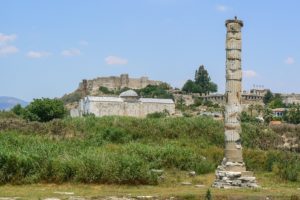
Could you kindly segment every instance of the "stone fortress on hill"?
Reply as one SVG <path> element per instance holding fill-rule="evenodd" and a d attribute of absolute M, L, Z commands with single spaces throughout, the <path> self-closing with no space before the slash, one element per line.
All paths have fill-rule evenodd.
<path fill-rule="evenodd" d="M 148 85 L 158 85 L 162 83 L 161 81 L 151 80 L 147 77 L 146 76 L 138 78 L 129 78 L 129 74 L 122 74 L 119 76 L 100 77 L 90 80 L 88 80 L 84 79 L 79 85 L 79 90 L 84 91 L 89 91 L 89 95 L 95 95 L 99 91 L 99 87 L 105 87 L 109 89 L 110 90 L 116 90 L 126 88 L 137 89 L 141 89 L 147 86 Z"/>
<path fill-rule="evenodd" d="M 158 85 L 162 83 L 161 81 L 148 80 L 148 77 L 134 78 L 129 78 L 129 74 L 121 74 L 120 77 L 115 76 L 105 77 L 99 77 L 95 79 L 89 80 L 83 80 L 79 85 L 77 91 L 81 91 L 83 94 L 83 98 L 79 101 L 79 105 L 77 107 L 70 110 L 71 117 L 79 117 L 84 115 L 93 114 L 98 117 L 104 116 L 117 115 L 122 116 L 145 117 L 149 114 L 157 112 L 166 112 L 171 115 L 175 114 L 175 104 L 173 99 L 144 98 L 138 96 L 138 95 L 133 89 L 140 89 L 144 88 L 149 85 Z M 126 88 L 131 88 L 126 91 L 122 92 L 119 96 L 105 95 L 99 95 L 99 87 L 105 87 L 110 90 L 118 90 Z"/>

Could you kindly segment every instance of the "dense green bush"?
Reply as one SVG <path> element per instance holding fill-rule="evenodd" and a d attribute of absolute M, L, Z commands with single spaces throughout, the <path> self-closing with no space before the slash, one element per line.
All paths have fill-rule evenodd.
<path fill-rule="evenodd" d="M 91 183 L 149 184 L 157 184 L 157 175 L 152 173 L 150 169 L 158 169 L 193 170 L 200 174 L 211 172 L 220 164 L 223 158 L 224 136 L 224 131 L 222 123 L 206 117 L 150 118 L 139 119 L 130 117 L 106 117 L 98 118 L 91 116 L 80 118 L 71 118 L 57 119 L 46 123 L 26 121 L 15 116 L 14 118 L 0 118 L 0 183 L 25 183 L 48 182 L 60 183 L 69 181 Z M 261 124 L 243 123 L 242 141 L 245 148 L 243 152 L 246 164 L 249 169 L 255 171 L 267 171 L 272 172 L 285 180 L 299 181 L 299 154 L 274 150 L 281 135 L 277 133 L 281 130 L 290 131 L 297 131 L 299 126 L 277 128 L 273 130 Z"/>
<path fill-rule="evenodd" d="M 266 171 L 273 172 L 278 175 L 278 176 L 284 180 L 295 181 L 300 181 L 300 155 L 292 152 L 287 152 L 275 150 L 268 151 L 244 149 L 243 154 L 244 154 L 244 158 L 247 166 L 250 170 L 259 171 Z"/>
<path fill-rule="evenodd" d="M 198 149 L 187 147 L 182 147 L 175 143 L 169 143 L 161 147 L 156 146 L 152 146 L 141 144 L 132 143 L 125 147 L 127 149 L 123 150 L 131 154 L 138 155 L 146 160 L 144 161 L 150 164 L 151 167 L 156 169 L 167 168 L 174 168 L 182 170 L 193 170 L 200 174 L 211 172 L 215 169 L 215 164 L 211 160 L 207 160 L 201 153 Z"/>
<path fill-rule="evenodd" d="M 168 111 L 166 110 L 162 111 L 164 112 L 156 112 L 147 114 L 147 118 L 162 118 L 166 117 L 170 115 Z"/>
<path fill-rule="evenodd" d="M 156 145 L 150 145 L 138 143 L 131 143 L 120 145 L 113 145 L 110 143 L 98 146 L 91 146 L 84 140 L 74 139 L 52 140 L 45 136 L 31 135 L 22 135 L 11 132 L 2 132 L 0 136 L 0 165 L 1 183 L 31 183 L 43 181 L 59 183 L 69 181 L 76 181 L 90 183 L 110 183 L 133 184 L 155 184 L 157 181 L 157 175 L 151 173 L 151 169 L 163 169 L 194 170 L 199 173 L 207 173 L 215 170 L 215 162 L 202 156 L 200 151 L 193 146 L 189 147 L 183 147 L 178 143 L 174 142 L 168 143 L 164 146 Z"/>
<path fill-rule="evenodd" d="M 27 122 L 19 118 L 3 119 L 0 118 L 0 130 L 10 130 L 25 133 L 47 134 L 62 138 L 79 136 L 83 137 L 98 138 L 98 141 L 103 140 L 104 131 L 112 132 L 108 130 L 113 128 L 112 133 L 116 130 L 126 133 L 125 142 L 133 140 L 139 140 L 160 142 L 164 139 L 172 139 L 189 138 L 197 141 L 201 148 L 205 148 L 210 145 L 215 145 L 219 147 L 224 147 L 224 131 L 222 123 L 206 117 L 198 117 L 158 118 L 151 118 L 139 119 L 131 117 L 106 117 L 98 118 L 91 116 L 83 118 L 66 118 L 62 120 L 59 119 L 45 123 L 33 122 Z M 293 128 L 285 128 L 282 126 L 275 128 L 266 126 L 262 124 L 242 123 L 242 142 L 244 147 L 253 148 L 257 148 L 265 150 L 270 149 L 275 149 L 278 145 L 282 143 L 281 133 L 283 131 L 292 133 L 294 138 L 300 136 L 297 126 L 293 126 Z"/>
<path fill-rule="evenodd" d="M 155 175 L 151 173 L 148 163 L 138 156 L 129 154 L 121 150 L 117 151 L 110 150 L 104 146 L 100 148 L 96 147 L 91 147 L 80 141 L 66 140 L 58 141 L 52 140 L 39 136 L 24 136 L 11 132 L 7 133 L 2 133 L 0 137 L 0 183 L 30 183 L 44 181 L 58 183 L 68 181 L 77 181 L 91 183 L 115 183 L 138 184 L 153 184 L 157 181 Z"/>
<path fill-rule="evenodd" d="M 115 128 L 109 128 L 111 129 L 106 129 L 103 134 L 103 140 L 105 140 L 109 142 L 116 143 L 124 143 L 130 141 L 130 135 L 127 134 L 123 129 Z"/>
<path fill-rule="evenodd" d="M 173 94 L 172 94 L 168 91 L 170 88 L 170 86 L 169 85 L 165 83 L 162 83 L 158 85 L 149 85 L 144 88 L 140 89 L 137 89 L 136 91 L 139 95 L 139 96 L 147 98 L 158 98 L 169 99 L 173 99 Z"/>
<path fill-rule="evenodd" d="M 258 148 L 264 150 L 277 148 L 278 145 L 282 143 L 282 139 L 280 135 L 276 133 L 266 125 L 258 123 L 242 123 L 242 135 L 241 133 L 242 142 L 243 146 L 250 148 Z"/>
<path fill-rule="evenodd" d="M 61 100 L 55 99 L 44 98 L 40 99 L 35 99 L 26 107 L 25 111 L 27 111 L 28 113 L 25 112 L 25 118 L 30 120 L 31 121 L 36 121 L 45 122 L 50 121 L 57 118 L 62 118 L 65 116 L 66 112 L 63 102 Z"/>
<path fill-rule="evenodd" d="M 27 120 L 32 121 L 46 122 L 50 121 L 54 119 L 57 119 L 65 117 L 66 113 L 66 109 L 64 108 L 64 104 L 62 100 L 56 99 L 43 98 L 41 99 L 34 99 L 29 105 L 24 108 L 23 108 L 19 105 L 17 105 L 12 108 L 12 112 L 21 117 Z"/>
<path fill-rule="evenodd" d="M 114 91 L 109 90 L 107 87 L 101 86 L 99 87 L 99 91 L 100 91 L 104 94 L 114 94 Z"/>
<path fill-rule="evenodd" d="M 296 181 L 300 181 L 300 156 L 296 154 L 285 152 L 280 156 L 281 160 L 278 160 L 277 170 L 275 171 L 282 179 L 291 181 L 295 182 Z"/>

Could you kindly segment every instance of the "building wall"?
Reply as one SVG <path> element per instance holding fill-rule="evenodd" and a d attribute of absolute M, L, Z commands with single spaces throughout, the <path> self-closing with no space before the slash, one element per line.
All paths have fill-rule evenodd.
<path fill-rule="evenodd" d="M 148 114 L 156 112 L 164 112 L 162 111 L 166 110 L 168 111 L 170 115 L 175 114 L 175 104 L 170 104 L 154 103 L 142 103 L 141 106 L 141 116 L 146 116 Z"/>
<path fill-rule="evenodd" d="M 300 104 L 300 94 L 281 94 L 282 99 L 283 97 L 283 102 L 286 104 Z"/>
<path fill-rule="evenodd" d="M 123 105 L 119 102 L 90 102 L 89 106 L 87 103 L 88 108 L 87 111 L 87 113 L 92 113 L 96 115 L 94 116 L 101 116 L 118 115 L 124 115 L 124 110 Z"/>
<path fill-rule="evenodd" d="M 121 116 L 147 117 L 147 113 L 148 114 L 156 112 L 162 112 L 166 109 L 171 115 L 175 113 L 175 104 L 153 103 L 143 103 L 138 101 L 136 102 L 108 102 L 102 101 L 100 102 L 92 101 L 90 102 L 86 102 L 85 105 L 85 109 L 84 113 L 92 113 L 99 117 L 104 116 L 116 115 Z"/>

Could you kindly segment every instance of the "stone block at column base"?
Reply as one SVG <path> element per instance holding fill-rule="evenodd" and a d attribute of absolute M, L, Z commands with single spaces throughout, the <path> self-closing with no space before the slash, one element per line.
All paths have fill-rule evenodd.
<path fill-rule="evenodd" d="M 257 185 L 256 179 L 253 175 L 253 172 L 249 171 L 229 171 L 225 170 L 226 166 L 221 166 L 223 165 L 219 166 L 218 167 L 216 171 L 216 178 L 212 186 L 212 187 L 228 189 L 231 188 L 256 188 L 260 187 Z"/>

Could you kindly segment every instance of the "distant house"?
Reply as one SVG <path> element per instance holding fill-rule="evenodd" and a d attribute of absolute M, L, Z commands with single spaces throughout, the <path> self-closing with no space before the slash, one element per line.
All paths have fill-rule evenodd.
<path fill-rule="evenodd" d="M 285 108 L 274 108 L 276 109 L 272 109 L 273 116 L 276 117 L 283 117 L 284 113 L 288 110 Z"/>
<path fill-rule="evenodd" d="M 89 114 L 93 114 L 100 117 L 103 116 L 116 115 L 121 116 L 125 116 L 144 117 L 151 113 L 158 112 L 162 112 L 166 111 L 171 115 L 175 114 L 175 102 L 171 99 L 166 99 L 144 98 L 140 98 L 136 92 L 132 90 L 127 90 L 119 95 L 118 97 L 102 96 L 88 96 L 80 100 L 78 109 L 71 110 L 71 116 L 74 117 L 81 116 Z"/>

